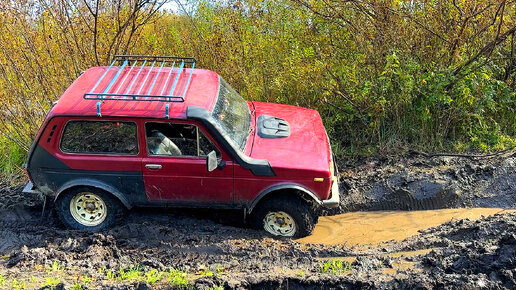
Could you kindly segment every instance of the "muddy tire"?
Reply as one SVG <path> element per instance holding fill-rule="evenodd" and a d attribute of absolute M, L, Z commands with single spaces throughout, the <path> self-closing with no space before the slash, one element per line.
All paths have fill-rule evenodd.
<path fill-rule="evenodd" d="M 94 231 L 99 231 L 110 227 L 123 218 L 127 210 L 123 204 L 114 196 L 104 191 L 95 188 L 85 187 L 78 187 L 63 193 L 58 199 L 55 204 L 55 211 L 60 221 L 67 227 L 76 230 Z"/>
<path fill-rule="evenodd" d="M 250 224 L 252 228 L 264 230 L 269 234 L 276 237 L 291 237 L 298 238 L 307 236 L 311 234 L 315 226 L 317 220 L 314 216 L 311 206 L 302 199 L 295 197 L 274 197 L 266 200 L 259 204 L 250 217 Z"/>

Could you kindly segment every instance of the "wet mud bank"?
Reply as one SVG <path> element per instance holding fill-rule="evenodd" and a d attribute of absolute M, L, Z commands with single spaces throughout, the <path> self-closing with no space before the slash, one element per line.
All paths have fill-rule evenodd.
<path fill-rule="evenodd" d="M 513 208 L 516 203 L 516 153 L 508 153 L 488 158 L 447 157 L 443 156 L 427 157 L 414 153 L 410 153 L 402 157 L 395 157 L 369 158 L 357 161 L 340 162 L 341 200 L 341 208 L 328 212 L 332 214 L 360 210 L 417 210 L 468 207 L 488 207 Z"/>
<path fill-rule="evenodd" d="M 42 213 L 42 200 L 21 195 L 20 188 L 3 187 L 0 193 L 0 289 L 12 287 L 14 282 L 25 283 L 28 289 L 70 288 L 77 285 L 85 289 L 176 289 L 181 288 L 278 289 L 379 289 L 409 288 L 516 289 L 516 192 L 515 159 L 513 155 L 485 160 L 466 160 L 440 157 L 426 160 L 419 157 L 404 157 L 397 161 L 388 159 L 365 161 L 353 168 L 342 169 L 341 208 L 322 217 L 312 236 L 299 240 L 275 239 L 240 225 L 238 213 L 214 211 L 182 210 L 137 210 L 130 212 L 122 223 L 107 231 L 96 233 L 66 230 L 58 223 L 50 209 Z M 425 200 L 415 207 L 412 200 Z M 409 209 L 424 209 L 428 207 L 433 210 L 405 211 Z M 451 197 L 444 201 L 437 199 L 444 196 Z M 454 194 L 446 195 L 453 188 Z M 358 209 L 366 212 L 351 212 Z"/>

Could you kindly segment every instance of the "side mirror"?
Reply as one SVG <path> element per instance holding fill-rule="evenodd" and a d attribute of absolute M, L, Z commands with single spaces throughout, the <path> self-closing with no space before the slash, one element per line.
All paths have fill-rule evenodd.
<path fill-rule="evenodd" d="M 218 168 L 218 159 L 215 151 L 211 151 L 207 156 L 207 168 L 208 172 L 210 172 Z"/>

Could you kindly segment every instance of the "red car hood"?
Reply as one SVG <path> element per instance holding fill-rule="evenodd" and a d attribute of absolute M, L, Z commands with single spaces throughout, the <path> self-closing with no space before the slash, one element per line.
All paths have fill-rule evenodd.
<path fill-rule="evenodd" d="M 319 113 L 315 110 L 293 106 L 269 103 L 253 102 L 256 119 L 262 115 L 266 115 L 280 118 L 288 122 L 290 126 L 290 136 L 283 138 L 277 138 L 273 139 L 260 137 L 256 132 L 254 142 L 250 156 L 256 159 L 264 159 L 268 161 L 278 176 L 301 178 L 308 178 L 312 179 L 316 177 L 330 178 L 330 170 L 331 152 L 327 135 Z"/>

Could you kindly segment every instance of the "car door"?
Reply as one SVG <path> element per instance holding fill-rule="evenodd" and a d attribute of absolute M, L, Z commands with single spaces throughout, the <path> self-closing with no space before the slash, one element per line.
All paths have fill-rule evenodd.
<path fill-rule="evenodd" d="M 205 131 L 197 124 L 180 121 L 159 121 L 149 120 L 145 122 L 143 135 L 145 150 L 143 158 L 143 174 L 146 194 L 150 202 L 162 202 L 184 204 L 197 204 L 208 203 L 231 204 L 233 194 L 233 161 L 228 158 L 213 141 Z M 221 162 L 219 168 L 209 172 L 207 168 L 207 162 L 206 155 L 213 150 L 217 152 L 217 156 Z"/>

